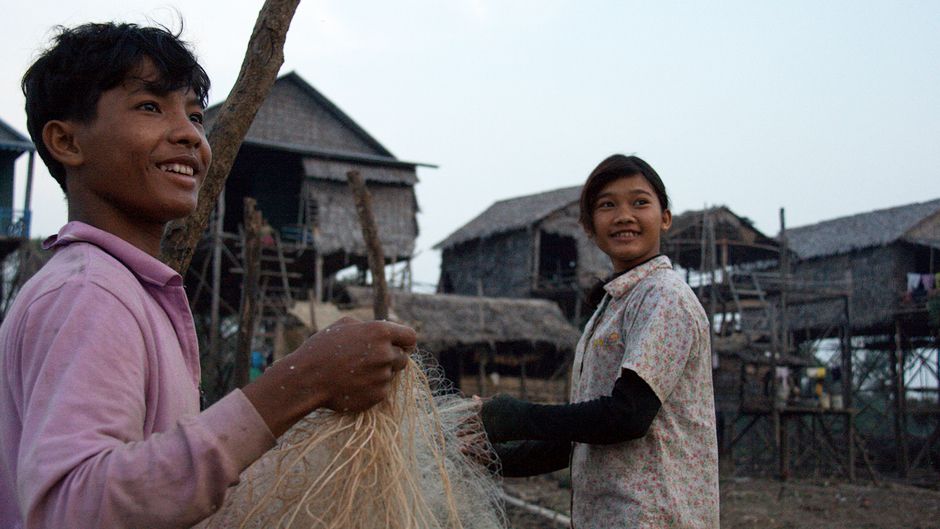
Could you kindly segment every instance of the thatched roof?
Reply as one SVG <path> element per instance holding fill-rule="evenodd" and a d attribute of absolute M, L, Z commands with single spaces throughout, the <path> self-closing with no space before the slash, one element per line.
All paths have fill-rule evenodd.
<path fill-rule="evenodd" d="M 324 159 L 335 162 L 330 166 L 345 167 L 350 164 L 360 170 L 365 180 L 412 185 L 417 181 L 414 172 L 416 166 L 425 164 L 400 160 L 338 107 L 297 74 L 291 72 L 277 79 L 251 125 L 243 144 L 263 148 L 294 153 L 303 156 L 306 176 L 332 179 L 339 178 L 337 171 L 331 170 L 321 174 Z M 222 102 L 206 110 L 206 125 L 209 130 L 217 119 Z M 345 182 L 345 171 L 340 178 Z"/>
<path fill-rule="evenodd" d="M 0 120 L 0 150 L 20 152 L 35 151 L 34 146 L 31 141 L 2 120 Z"/>
<path fill-rule="evenodd" d="M 811 225 L 786 230 L 790 248 L 802 259 L 811 259 L 848 253 L 867 248 L 884 246 L 900 240 L 922 244 L 929 243 L 929 237 L 914 233 L 921 224 L 934 218 L 940 218 L 940 198 L 929 201 L 898 206 L 834 219 Z M 940 234 L 934 234 L 936 238 L 940 238 Z"/>
<path fill-rule="evenodd" d="M 487 237 L 529 227 L 554 212 L 578 201 L 582 185 L 544 192 L 498 201 L 472 220 L 433 247 L 437 249 L 445 249 L 470 240 Z"/>
<path fill-rule="evenodd" d="M 663 249 L 675 262 L 684 268 L 693 269 L 701 269 L 701 249 L 703 242 L 703 233 L 706 214 L 710 215 L 714 228 L 715 239 L 718 244 L 727 244 L 729 265 L 736 265 L 779 258 L 779 243 L 758 230 L 749 219 L 739 216 L 725 206 L 718 206 L 704 210 L 687 211 L 674 217 L 671 229 L 664 234 Z M 695 251 L 682 253 L 687 248 Z"/>
<path fill-rule="evenodd" d="M 393 291 L 391 311 L 397 320 L 413 326 L 419 334 L 419 345 L 435 352 L 453 347 L 477 344 L 488 345 L 499 343 L 525 342 L 551 344 L 559 351 L 573 351 L 579 338 L 579 331 L 567 321 L 556 304 L 546 300 L 478 297 L 440 294 L 422 294 Z M 365 287 L 347 287 L 353 306 L 372 305 L 372 290 Z"/>

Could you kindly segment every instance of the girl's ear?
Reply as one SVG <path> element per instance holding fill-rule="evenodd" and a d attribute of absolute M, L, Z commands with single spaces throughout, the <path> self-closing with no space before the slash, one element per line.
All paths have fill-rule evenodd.
<path fill-rule="evenodd" d="M 670 209 L 665 209 L 662 214 L 662 221 L 661 228 L 664 232 L 669 230 L 671 226 L 672 222 L 672 215 Z"/>
<path fill-rule="evenodd" d="M 42 131 L 42 139 L 46 147 L 52 156 L 66 167 L 75 167 L 83 164 L 83 157 L 80 146 L 76 140 L 75 125 L 72 121 L 52 120 L 45 124 Z"/>

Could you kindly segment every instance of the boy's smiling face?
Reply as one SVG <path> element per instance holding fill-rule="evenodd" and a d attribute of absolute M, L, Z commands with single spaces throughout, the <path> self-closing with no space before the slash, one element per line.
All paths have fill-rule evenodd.
<path fill-rule="evenodd" d="M 627 177 L 619 178 L 609 183 L 602 189 L 593 205 L 594 241 L 601 250 L 610 257 L 615 270 L 619 272 L 630 269 L 660 253 L 660 234 L 671 226 L 671 211 L 663 209 L 652 186 L 641 174 Z"/>
<path fill-rule="evenodd" d="M 149 59 L 144 59 L 136 70 L 131 72 L 123 83 L 102 93 L 97 104 L 95 117 L 88 123 L 70 123 L 73 144 L 71 156 L 61 160 L 67 169 L 71 220 L 82 220 L 135 243 L 135 235 L 160 233 L 168 221 L 189 215 L 195 209 L 199 190 L 211 160 L 211 153 L 202 123 L 204 109 L 196 95 L 188 88 L 157 94 L 150 87 L 158 77 L 158 72 Z"/>

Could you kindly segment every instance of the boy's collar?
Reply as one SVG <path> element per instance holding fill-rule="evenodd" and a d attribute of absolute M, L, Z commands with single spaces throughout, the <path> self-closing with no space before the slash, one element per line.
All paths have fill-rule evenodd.
<path fill-rule="evenodd" d="M 660 254 L 629 270 L 616 274 L 604 285 L 604 289 L 611 297 L 618 298 L 627 294 L 634 286 L 657 270 L 664 269 L 672 269 L 672 264 L 670 260 L 667 256 Z"/>
<path fill-rule="evenodd" d="M 163 262 L 115 235 L 80 221 L 71 221 L 62 227 L 57 235 L 53 235 L 44 240 L 42 247 L 47 250 L 63 247 L 75 242 L 86 242 L 97 246 L 121 262 L 132 272 L 142 280 L 160 287 L 182 285 L 182 278 L 177 272 Z"/>

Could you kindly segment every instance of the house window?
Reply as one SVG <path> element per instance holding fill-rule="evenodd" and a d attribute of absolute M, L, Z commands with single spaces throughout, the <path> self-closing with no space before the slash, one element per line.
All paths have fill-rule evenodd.
<path fill-rule="evenodd" d="M 560 288 L 569 287 L 576 283 L 577 259 L 577 247 L 576 240 L 572 237 L 541 232 L 540 239 L 538 283 L 541 288 Z"/>

